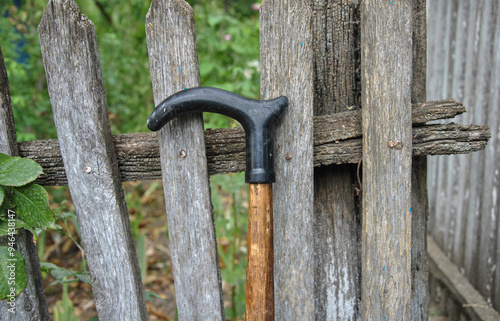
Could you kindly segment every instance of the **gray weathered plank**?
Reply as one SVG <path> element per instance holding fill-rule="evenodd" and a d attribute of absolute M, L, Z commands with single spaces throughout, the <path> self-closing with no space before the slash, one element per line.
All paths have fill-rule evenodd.
<path fill-rule="evenodd" d="M 445 285 L 447 289 L 451 292 L 454 299 L 458 301 L 462 309 L 466 313 L 468 317 L 474 320 L 495 321 L 499 320 L 500 316 L 497 311 L 490 307 L 488 303 L 466 278 L 460 273 L 459 269 L 446 255 L 433 240 L 430 236 L 428 242 L 429 261 L 431 272 L 436 279 Z"/>
<path fill-rule="evenodd" d="M 399 1 L 366 0 L 361 3 L 361 53 L 363 136 L 362 250 L 362 319 L 378 320 L 391 319 L 411 319 L 411 159 L 412 155 L 411 128 L 412 39 L 412 5 L 409 0 Z M 388 142 L 399 140 L 402 144 L 401 148 L 389 147 Z"/>
<path fill-rule="evenodd" d="M 328 116 L 315 117 L 314 162 L 315 167 L 337 164 L 356 164 L 361 157 L 361 121 L 359 112 L 353 112 L 336 114 Z M 413 156 L 434 155 L 464 154 L 484 149 L 491 135 L 487 126 L 448 124 L 419 126 L 413 129 Z M 134 133 L 113 136 L 117 157 L 118 164 L 123 181 L 153 180 L 161 178 L 160 154 L 158 144 L 158 136 L 154 133 Z M 233 172 L 239 172 L 245 170 L 245 136 L 242 128 L 207 130 L 205 134 L 207 157 L 209 175 L 222 174 Z M 66 185 L 67 181 L 60 152 L 58 140 L 40 140 L 18 143 L 20 155 L 37 161 L 42 167 L 45 174 L 35 181 L 42 185 Z"/>
<path fill-rule="evenodd" d="M 498 72 L 500 58 L 498 54 L 500 33 L 499 2 L 488 0 L 457 0 L 448 4 L 449 8 L 446 14 L 437 9 L 445 4 L 440 1 L 429 1 L 429 20 L 434 22 L 429 27 L 430 41 L 436 44 L 435 53 L 429 52 L 429 81 L 436 85 L 427 87 L 429 98 L 453 97 L 464 101 L 472 112 L 462 116 L 456 120 L 465 123 L 484 123 L 490 125 L 492 138 L 484 151 L 475 155 L 466 155 L 458 157 L 429 159 L 429 166 L 440 178 L 435 181 L 430 190 L 434 212 L 430 228 L 430 233 L 441 248 L 479 291 L 496 309 L 500 309 L 499 269 L 500 261 L 500 247 L 498 209 L 499 164 L 498 159 L 498 97 L 500 89 Z M 454 33 L 436 40 L 436 33 L 449 27 Z M 446 72 L 436 70 L 431 66 L 448 66 Z M 441 84 L 446 82 L 445 89 Z M 453 23 L 456 19 L 456 29 Z"/>
<path fill-rule="evenodd" d="M 337 166 L 324 166 L 314 169 L 314 204 L 315 300 L 315 320 L 360 320 L 361 280 L 361 259 L 359 206 L 355 191 L 357 181 L 356 164 Z M 351 0 L 317 0 L 313 2 L 314 70 L 314 115 L 323 115 L 342 112 L 360 107 L 359 54 L 360 35 L 359 30 L 359 6 Z M 318 134 L 324 129 L 337 124 L 320 124 L 315 121 L 315 145 L 320 144 Z M 356 129 L 362 130 L 360 118 L 349 118 L 358 123 Z M 338 128 L 339 133 L 350 126 L 343 125 Z"/>
<path fill-rule="evenodd" d="M 497 205 L 499 182 L 493 180 L 499 177 L 500 164 L 494 162 L 498 151 L 498 131 L 500 126 L 499 107 L 498 96 L 500 91 L 498 71 L 500 67 L 500 54 L 494 52 L 500 48 L 499 42 L 500 32 L 500 1 L 485 1 L 485 13 L 482 23 L 489 28 L 483 28 L 481 32 L 482 42 L 480 58 L 481 62 L 479 71 L 481 88 L 476 94 L 477 109 L 481 111 L 481 115 L 478 120 L 491 126 L 493 136 L 491 141 L 484 151 L 477 153 L 479 158 L 479 175 L 478 184 L 481 188 L 478 193 L 480 218 L 480 230 L 478 264 L 479 275 L 475 285 L 480 292 L 488 302 L 496 301 L 495 307 L 500 308 L 500 298 L 495 298 L 495 280 L 500 259 L 497 255 L 497 244 L 499 236 L 498 221 L 500 210 Z M 493 106 L 488 105 L 493 101 Z"/>
<path fill-rule="evenodd" d="M 7 303 L 7 300 L 0 301 L 0 315 L 4 316 L 6 320 L 18 321 L 31 320 L 49 320 L 49 315 L 45 295 L 37 250 L 33 240 L 33 236 L 31 232 L 20 228 L 17 232 L 15 244 L 16 248 L 24 257 L 28 281 L 26 288 L 14 301 L 15 305 L 14 309 L 10 310 L 13 307 Z M 14 120 L 8 78 L 2 51 L 0 46 L 0 152 L 13 156 L 19 155 L 17 145 Z M 7 246 L 8 241 L 7 237 L 0 237 L 0 245 Z"/>
<path fill-rule="evenodd" d="M 0 152 L 14 156 L 18 155 L 17 139 L 16 136 L 15 127 L 10 90 L 7 72 L 1 47 L 0 48 L 0 131 Z"/>
<path fill-rule="evenodd" d="M 178 314 L 180 320 L 225 320 L 215 231 L 209 185 L 202 116 L 198 114 L 180 117 L 167 124 L 160 132 L 160 150 L 162 174 L 167 214 Z M 146 17 L 146 30 L 151 74 L 155 105 L 172 94 L 186 88 L 196 87 L 200 85 L 200 79 L 193 9 L 184 0 L 160 1 L 153 1 Z"/>
<path fill-rule="evenodd" d="M 411 218 L 412 222 L 411 231 L 411 270 L 412 276 L 411 285 L 412 289 L 411 306 L 411 319 L 415 321 L 428 321 L 429 299 L 429 285 L 428 274 L 429 276 L 427 253 L 427 223 L 429 212 L 427 182 L 427 158 L 423 156 L 413 158 L 412 163 L 411 186 L 411 201 L 412 207 Z M 427 30 L 426 7 L 426 0 L 412 0 L 412 36 L 413 50 L 412 73 L 411 98 L 412 103 L 426 101 L 426 75 L 427 53 Z"/>
<path fill-rule="evenodd" d="M 48 3 L 38 28 L 48 87 L 63 160 L 68 179 L 68 184 L 79 222 L 99 318 L 103 320 L 148 320 L 140 272 L 126 204 L 116 159 L 107 110 L 107 104 L 100 66 L 100 62 L 93 23 L 86 17 L 80 14 L 79 9 L 73 1 L 62 0 L 53 0 Z"/>
<path fill-rule="evenodd" d="M 313 320 L 315 309 L 314 305 L 313 224 L 313 115 L 312 48 L 311 11 L 309 4 L 301 0 L 282 1 L 274 0 L 265 0 L 261 6 L 260 19 L 261 77 L 261 99 L 274 98 L 283 94 L 289 98 L 289 105 L 276 126 L 275 134 L 275 158 L 276 180 L 274 187 L 274 235 L 275 265 L 274 273 L 275 287 L 275 319 L 280 320 Z"/>

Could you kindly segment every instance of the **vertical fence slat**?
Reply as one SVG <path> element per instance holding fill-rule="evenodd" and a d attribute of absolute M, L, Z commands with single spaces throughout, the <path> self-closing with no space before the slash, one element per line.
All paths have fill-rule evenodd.
<path fill-rule="evenodd" d="M 107 105 L 93 23 L 79 12 L 77 5 L 72 1 L 53 0 L 48 3 L 39 26 L 40 39 L 50 98 L 69 187 L 75 207 L 88 263 L 97 310 L 101 320 L 147 320 L 147 316 L 139 267 L 126 204 L 116 160 L 107 111 Z"/>
<path fill-rule="evenodd" d="M 182 116 L 171 121 L 160 132 L 160 150 L 163 182 L 166 206 L 178 312 L 179 320 L 225 320 L 215 231 L 211 201 L 202 116 L 198 114 Z M 200 79 L 193 9 L 184 0 L 162 1 L 154 0 L 146 17 L 146 28 L 150 67 L 155 103 L 158 104 L 170 95 L 183 89 L 200 86 Z"/>
<path fill-rule="evenodd" d="M 363 149 L 362 272 L 362 314 L 364 319 L 411 319 L 411 158 L 412 152 L 411 129 L 412 36 L 412 6 L 409 0 L 399 1 L 365 0 L 361 6 L 361 49 Z M 397 142 L 399 139 L 403 148 L 389 147 L 389 141 Z"/>
<path fill-rule="evenodd" d="M 466 55 L 468 48 L 468 31 L 474 26 L 471 26 L 468 18 L 471 14 L 472 9 L 468 1 L 460 1 L 457 16 L 457 20 L 461 23 L 457 24 L 455 52 L 452 54 L 455 56 L 453 70 L 454 75 L 452 89 L 450 96 L 459 101 L 463 101 L 466 85 L 465 81 L 466 65 Z M 454 189 L 453 199 L 457 206 L 455 211 L 456 219 L 455 232 L 452 237 L 451 244 L 453 261 L 463 267 L 464 259 L 464 238 L 466 226 L 465 222 L 466 218 L 466 214 L 463 210 L 463 200 L 465 197 L 465 185 L 466 175 L 459 175 L 455 174 L 453 183 Z M 466 155 L 457 155 L 452 158 L 454 163 L 452 167 L 456 173 L 466 173 Z M 465 113 L 454 120 L 460 123 L 471 123 L 466 119 L 469 113 Z"/>
<path fill-rule="evenodd" d="M 427 252 L 427 221 L 429 214 L 429 210 L 427 184 L 427 157 L 421 156 L 419 157 L 414 157 L 412 161 L 411 194 L 411 201 L 412 207 L 411 218 L 412 222 L 411 231 L 412 236 L 411 243 L 411 264 L 412 280 L 411 319 L 416 320 L 428 321 L 429 295 L 428 276 L 429 274 Z M 427 26 L 426 11 L 426 0 L 413 0 L 412 16 L 413 26 L 412 30 L 413 46 L 413 54 L 411 96 L 412 103 L 421 102 L 426 101 Z"/>
<path fill-rule="evenodd" d="M 492 139 L 490 143 L 492 146 L 487 150 L 492 154 L 493 162 L 490 167 L 493 174 L 490 178 L 492 181 L 492 187 L 488 192 L 491 196 L 491 202 L 486 210 L 490 211 L 491 218 L 491 222 L 494 223 L 496 217 L 496 233 L 490 236 L 496 239 L 496 252 L 491 253 L 495 268 L 492 267 L 493 279 L 490 285 L 493 290 L 492 298 L 492 304 L 497 311 L 500 311 L 500 221 L 499 217 L 500 207 L 500 155 L 500 115 L 499 111 L 500 107 L 499 103 L 500 99 L 500 76 L 497 74 L 492 80 L 490 84 L 490 92 L 491 90 L 489 109 L 490 107 L 490 115 L 488 123 L 492 131 Z M 500 19 L 497 18 L 497 23 L 495 27 L 495 40 L 493 50 L 496 54 L 493 58 L 492 70 L 500 70 Z"/>
<path fill-rule="evenodd" d="M 267 0 L 261 5 L 260 28 L 261 64 L 261 99 L 274 98 L 282 94 L 289 98 L 289 105 L 276 127 L 275 146 L 276 183 L 274 185 L 274 215 L 275 283 L 275 320 L 314 320 L 314 314 L 313 213 L 313 117 L 312 49 L 311 10 L 309 4 L 301 0 L 284 1 Z"/>
<path fill-rule="evenodd" d="M 360 237 L 361 229 L 356 191 L 357 179 L 356 175 L 357 165 L 337 165 L 314 168 L 314 236 L 315 320 L 360 320 L 361 280 L 361 250 Z M 313 2 L 314 62 L 314 116 L 347 111 L 354 106 L 359 107 L 360 84 L 359 79 L 359 45 L 360 41 L 359 26 L 359 6 L 351 0 L 318 0 Z"/>
<path fill-rule="evenodd" d="M 493 303 L 495 269 L 497 269 L 496 247 L 497 229 L 497 224 L 499 209 L 495 207 L 497 195 L 495 195 L 494 183 L 495 167 L 494 158 L 498 129 L 498 120 L 499 102 L 490 99 L 498 88 L 490 85 L 495 82 L 499 68 L 495 63 L 498 53 L 494 53 L 495 43 L 498 39 L 500 26 L 499 12 L 500 6 L 499 1 L 487 0 L 485 4 L 485 12 L 481 34 L 482 44 L 480 51 L 480 76 L 479 80 L 480 88 L 476 95 L 476 111 L 480 111 L 480 116 L 474 119 L 481 124 L 485 123 L 489 125 L 492 133 L 492 137 L 485 150 L 478 154 L 478 191 L 478 196 L 480 219 L 480 231 L 478 265 L 479 275 L 475 285 L 488 302 Z"/>
<path fill-rule="evenodd" d="M 37 250 L 33 241 L 33 237 L 32 233 L 23 229 L 18 229 L 16 237 L 16 243 L 17 250 L 24 256 L 28 282 L 26 289 L 15 299 L 15 309 L 11 310 L 16 313 L 9 312 L 10 305 L 7 304 L 7 300 L 0 301 L 0 314 L 7 320 L 17 321 L 32 320 L 49 320 L 49 315 L 45 295 Z M 2 50 L 0 46 L 0 152 L 13 156 L 17 156 L 18 152 L 14 121 L 7 71 L 4 62 Z M 6 246 L 8 242 L 7 237 L 0 237 L 0 245 Z"/>
<path fill-rule="evenodd" d="M 14 119 L 10 94 L 10 90 L 7 72 L 4 61 L 2 51 L 0 46 L 0 152 L 13 156 L 18 156 L 17 140 L 15 130 Z"/>
<path fill-rule="evenodd" d="M 449 22 L 443 18 L 443 13 L 435 9 L 442 5 L 442 1 L 429 1 L 429 20 L 438 22 L 429 30 L 430 41 L 436 44 L 435 53 L 430 51 L 429 60 L 433 65 L 450 65 L 447 74 L 436 74 L 435 70 L 429 68 L 429 80 L 437 85 L 428 87 L 429 99 L 439 99 L 445 96 L 461 99 L 470 111 L 459 118 L 462 123 L 486 123 L 491 127 L 492 137 L 484 151 L 470 155 L 431 158 L 428 166 L 453 178 L 446 182 L 454 188 L 447 189 L 443 196 L 436 199 L 436 210 L 432 215 L 438 221 L 450 214 L 456 213 L 456 219 L 443 220 L 449 224 L 429 224 L 429 230 L 433 236 L 444 235 L 434 239 L 443 250 L 462 270 L 465 275 L 478 291 L 498 309 L 500 305 L 500 291 L 498 287 L 499 264 L 500 256 L 498 232 L 498 198 L 496 194 L 498 185 L 498 133 L 498 95 L 499 89 L 497 72 L 499 57 L 498 53 L 500 22 L 498 15 L 499 5 L 498 1 L 486 0 L 477 1 L 467 0 L 456 0 L 456 4 L 450 10 L 450 14 L 457 17 L 456 43 L 450 51 L 441 49 L 450 43 L 449 39 L 436 36 L 435 31 L 443 30 Z M 431 186 L 430 195 L 438 194 L 439 190 L 446 190 L 442 186 L 445 181 L 438 181 L 436 186 Z M 442 91 L 439 84 L 452 78 L 452 86 L 448 86 L 446 92 Z M 454 313 L 461 313 L 464 309 L 459 305 L 453 309 Z M 443 55 L 438 52 L 448 53 Z"/>
<path fill-rule="evenodd" d="M 465 237 L 465 252 L 464 265 L 466 276 L 472 284 L 475 284 L 474 280 L 479 272 L 477 269 L 477 261 L 478 259 L 476 255 L 478 251 L 480 230 L 479 226 L 478 213 L 474 211 L 476 195 L 476 186 L 474 176 L 476 175 L 477 163 L 473 162 L 473 155 L 465 155 L 467 165 L 464 174 L 466 177 L 465 184 L 466 188 L 465 192 L 466 196 L 463 201 L 463 210 L 467 213 Z M 469 39 L 467 47 L 467 60 L 466 81 L 467 85 L 464 97 L 464 105 L 469 106 L 469 113 L 466 117 L 471 123 L 475 121 L 474 112 L 477 109 L 475 100 L 477 87 L 479 83 L 477 78 L 478 76 L 478 67 L 481 62 L 479 58 L 479 50 L 481 42 L 480 33 L 482 25 L 484 6 L 484 1 L 472 1 L 471 22 L 473 27 L 469 32 Z M 436 161 L 436 170 L 442 172 L 446 165 L 446 159 L 443 157 L 438 157 Z M 446 62 L 449 57 L 443 56 L 433 57 L 438 65 Z M 435 215 L 439 217 L 443 216 L 441 211 L 436 211 Z M 435 203 L 439 203 L 440 200 L 446 200 L 445 196 Z M 443 248 L 443 244 L 437 243 Z M 447 205 L 452 206 L 449 202 Z"/>

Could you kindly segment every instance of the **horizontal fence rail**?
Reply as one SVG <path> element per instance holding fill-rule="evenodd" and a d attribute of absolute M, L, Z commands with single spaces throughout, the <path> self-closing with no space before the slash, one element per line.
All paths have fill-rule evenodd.
<path fill-rule="evenodd" d="M 484 149 L 491 135 L 488 126 L 480 125 L 441 124 L 423 125 L 426 121 L 451 118 L 465 112 L 465 106 L 453 100 L 444 100 L 440 101 L 413 104 L 412 120 L 413 126 L 413 155 L 444 155 L 469 153 Z M 362 156 L 361 125 L 361 115 L 360 110 L 329 115 L 314 117 L 314 166 L 322 166 L 332 164 L 358 163 Z M 161 178 L 158 138 L 157 133 L 133 133 L 113 136 L 116 149 L 118 164 L 123 181 L 154 180 Z M 242 128 L 206 130 L 205 135 L 209 175 L 243 171 L 245 167 L 245 136 Z M 67 181 L 57 140 L 41 140 L 18 143 L 20 155 L 37 161 L 42 167 L 45 173 L 36 182 L 42 185 L 66 185 Z"/>
<path fill-rule="evenodd" d="M 275 295 L 277 320 L 350 319 L 390 316 L 419 320 L 427 317 L 427 276 L 427 257 L 420 254 L 426 249 L 425 228 L 411 236 L 416 227 L 426 227 L 426 218 L 425 159 L 415 156 L 461 154 L 483 150 L 492 135 L 487 125 L 464 125 L 439 122 L 465 113 L 464 105 L 451 99 L 410 104 L 410 88 L 412 101 L 425 101 L 425 58 L 424 33 L 414 34 L 426 26 L 424 0 L 406 1 L 390 6 L 380 0 L 365 0 L 361 8 L 348 1 L 319 0 L 313 6 L 302 0 L 265 0 L 260 10 L 261 82 L 261 100 L 286 95 L 291 102 L 276 126 L 275 156 L 277 179 L 274 198 L 275 226 Z M 69 185 L 82 231 L 98 314 L 104 320 L 143 320 L 148 319 L 137 258 L 122 186 L 122 181 L 163 180 L 179 320 L 224 320 L 225 314 L 216 237 L 210 193 L 209 175 L 245 171 L 246 140 L 243 128 L 203 129 L 202 116 L 194 114 L 177 119 L 158 133 L 111 134 L 93 22 L 82 14 L 73 0 L 50 0 L 39 27 L 40 38 L 49 91 L 59 139 L 15 143 L 11 111 L 0 109 L 0 128 L 0 150 L 38 161 L 44 172 L 35 183 L 48 186 Z M 155 103 L 180 90 L 200 86 L 200 79 L 193 9 L 183 0 L 153 0 L 146 18 L 148 50 Z M 321 19 L 314 6 L 347 5 L 340 11 L 351 12 L 353 17 L 343 21 L 351 37 L 345 48 L 350 60 L 335 70 L 346 74 L 342 68 L 350 70 L 351 85 L 342 88 L 353 95 L 338 107 L 340 93 L 330 95 L 320 90 L 338 90 L 340 85 L 319 85 L 319 78 L 328 83 L 334 77 L 327 73 L 313 74 L 318 65 L 317 47 L 333 43 L 317 24 L 332 23 Z M 32 315 L 49 318 L 35 249 L 27 233 L 24 241 L 34 260 L 31 273 L 35 283 L 26 290 L 23 306 L 34 305 Z M 432 269 L 446 272 L 448 263 L 431 239 L 429 251 Z M 357 81 L 357 43 L 361 41 L 360 28 L 364 30 L 362 63 L 364 79 Z M 325 167 L 334 164 L 359 164 L 364 156 L 365 187 L 353 165 Z M 325 182 L 344 170 L 349 180 L 340 179 L 327 186 Z M 363 247 L 363 255 L 347 264 L 332 257 L 361 255 Z M 350 105 L 361 89 L 362 103 L 365 109 Z M 319 220 L 318 205 L 331 206 L 333 212 L 325 211 Z M 3 91 L 9 89 L 0 82 L 0 103 L 6 106 Z M 385 63 L 386 56 L 401 58 L 403 69 L 394 61 Z M 352 289 L 337 285 L 347 280 L 354 285 Z M 348 242 L 355 241 L 338 250 L 335 242 Z M 446 274 L 437 278 L 446 285 L 450 281 Z M 414 47 L 414 60 L 410 63 L 411 39 Z M 324 68 L 335 65 L 324 56 Z M 330 218 L 335 215 L 346 223 L 342 225 Z M 398 136 L 392 141 L 385 140 L 388 133 Z M 335 234 L 335 241 L 329 234 L 321 235 L 322 229 Z M 413 204 L 418 197 L 425 197 L 421 205 Z M 322 250 L 317 247 L 319 242 L 329 243 Z M 362 219 L 356 211 L 364 205 Z M 362 190 L 363 204 L 356 203 Z M 389 34 L 385 30 L 403 26 Z M 323 181 L 315 178 L 328 172 Z M 397 140 L 399 136 L 404 142 L 404 149 Z M 412 196 L 409 190 L 411 170 Z M 341 274 L 331 274 L 333 267 Z M 28 318 L 21 314 L 16 320 Z M 365 19 L 360 23 L 359 12 Z"/>

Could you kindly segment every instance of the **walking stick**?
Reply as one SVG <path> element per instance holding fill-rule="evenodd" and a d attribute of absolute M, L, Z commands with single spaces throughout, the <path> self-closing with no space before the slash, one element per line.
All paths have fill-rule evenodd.
<path fill-rule="evenodd" d="M 218 113 L 231 117 L 240 122 L 246 133 L 246 171 L 245 180 L 249 185 L 249 204 L 248 247 L 246 281 L 245 317 L 247 321 L 274 320 L 273 241 L 273 219 L 272 184 L 275 180 L 275 174 L 273 169 L 272 126 L 288 103 L 287 98 L 283 96 L 275 99 L 266 101 L 252 100 L 230 92 L 214 88 L 200 87 L 185 90 L 170 96 L 157 106 L 148 119 L 147 124 L 148 128 L 153 131 L 160 130 L 166 123 L 182 114 L 197 112 L 211 112 Z"/>

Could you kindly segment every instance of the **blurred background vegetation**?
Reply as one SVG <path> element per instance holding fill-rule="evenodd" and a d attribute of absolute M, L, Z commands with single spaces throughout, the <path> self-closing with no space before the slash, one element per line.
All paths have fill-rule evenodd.
<path fill-rule="evenodd" d="M 146 120 L 154 106 L 149 69 L 144 19 L 152 0 L 76 0 L 81 12 L 90 18 L 95 26 L 111 124 L 113 134 L 147 131 Z M 197 31 L 201 79 L 202 86 L 212 86 L 235 92 L 250 98 L 259 99 L 259 61 L 258 0 L 187 0 L 194 8 Z M 0 6 L 0 43 L 8 73 L 18 141 L 58 138 L 53 122 L 51 108 L 41 56 L 37 27 L 48 0 L 3 0 Z M 247 198 L 243 175 L 239 173 L 212 177 L 211 182 L 222 273 L 224 284 L 226 311 L 227 318 L 231 320 L 241 320 L 244 313 L 246 253 Z M 163 204 L 161 182 L 136 182 L 124 184 L 134 235 L 136 239 L 145 284 L 162 297 L 167 298 L 161 292 L 165 290 L 154 286 L 161 276 L 171 272 L 171 266 L 156 262 L 159 256 L 154 252 L 159 249 L 151 246 L 160 236 L 150 230 L 154 226 L 163 225 L 162 232 L 168 234 L 163 210 L 159 212 Z M 49 189 L 54 210 L 59 218 L 61 229 L 39 236 L 38 245 L 42 261 L 53 261 L 68 268 L 85 272 L 86 268 L 79 237 L 79 229 L 67 188 L 55 187 Z M 78 303 L 78 294 L 71 294 L 84 286 L 76 279 L 70 289 L 64 291 L 60 282 L 47 288 L 47 296 L 57 296 L 56 311 L 67 304 L 68 297 L 73 299 L 76 314 L 85 310 Z M 205 127 L 210 128 L 238 126 L 234 120 L 215 114 L 205 114 Z M 78 263 L 70 263 L 60 258 L 66 253 L 70 253 L 72 249 L 81 255 L 72 256 L 72 260 L 80 258 Z M 153 318 L 160 319 L 158 308 L 147 306 L 157 312 L 152 314 Z M 175 318 L 164 311 L 166 320 Z M 49 271 L 45 271 L 47 278 L 54 277 Z"/>

